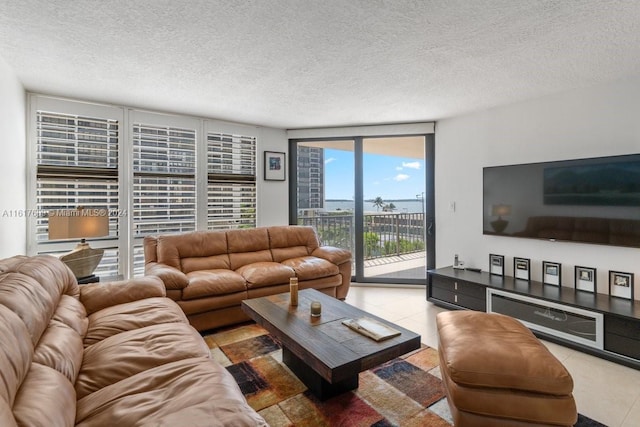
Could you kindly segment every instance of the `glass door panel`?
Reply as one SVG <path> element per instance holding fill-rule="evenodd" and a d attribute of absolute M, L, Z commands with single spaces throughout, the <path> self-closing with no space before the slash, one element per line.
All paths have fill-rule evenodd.
<path fill-rule="evenodd" d="M 425 205 L 425 139 L 422 135 L 413 137 L 394 137 L 366 138 L 362 140 L 362 217 L 363 277 L 365 281 L 400 283 L 408 283 L 426 278 Z"/>
<path fill-rule="evenodd" d="M 435 247 L 433 192 L 433 135 L 405 137 L 356 137 L 338 140 L 292 140 L 291 153 L 295 163 L 292 168 L 290 192 L 297 194 L 290 212 L 292 223 L 314 227 L 322 244 L 349 249 L 353 255 L 352 275 L 356 282 L 415 284 L 425 284 L 426 269 L 435 267 L 435 253 L 431 248 Z"/>
<path fill-rule="evenodd" d="M 322 244 L 348 249 L 354 254 L 352 270 L 355 274 L 355 236 L 354 221 L 355 203 L 354 140 L 332 140 L 325 141 L 301 142 L 297 144 L 296 152 L 297 158 L 296 186 L 297 208 L 296 216 L 298 225 L 312 225 L 317 232 Z"/>

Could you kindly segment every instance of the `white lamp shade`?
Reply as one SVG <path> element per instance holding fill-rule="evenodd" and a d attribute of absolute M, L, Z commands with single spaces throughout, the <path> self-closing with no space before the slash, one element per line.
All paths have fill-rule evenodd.
<path fill-rule="evenodd" d="M 58 210 L 49 212 L 49 240 L 100 237 L 109 235 L 109 220 L 106 209 L 92 209 L 88 210 L 80 209 L 74 210 Z"/>

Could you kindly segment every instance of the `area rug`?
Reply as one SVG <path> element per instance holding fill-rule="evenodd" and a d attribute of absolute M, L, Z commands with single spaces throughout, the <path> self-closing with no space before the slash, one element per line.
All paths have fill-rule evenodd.
<path fill-rule="evenodd" d="M 421 426 L 452 427 L 452 420 L 441 383 L 437 351 L 426 346 L 360 374 L 358 389 L 321 402 L 308 391 L 306 387 L 282 362 L 281 344 L 264 329 L 254 324 L 246 324 L 238 327 L 209 334 L 204 336 L 213 357 L 233 375 L 251 407 L 258 411 L 272 427 L 299 426 L 358 426 L 375 427 L 398 426 Z M 599 427 L 604 426 L 586 417 L 580 416 L 576 427 Z"/>

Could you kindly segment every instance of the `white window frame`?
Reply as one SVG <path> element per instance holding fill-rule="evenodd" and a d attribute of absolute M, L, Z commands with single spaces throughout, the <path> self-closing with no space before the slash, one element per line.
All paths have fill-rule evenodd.
<path fill-rule="evenodd" d="M 119 235 L 117 239 L 92 241 L 91 246 L 97 248 L 112 248 L 117 245 L 119 263 L 118 274 L 128 278 L 134 276 L 134 247 L 142 244 L 143 237 L 134 237 L 133 210 L 133 187 L 134 183 L 133 162 L 133 123 L 142 123 L 146 125 L 167 126 L 194 129 L 196 134 L 195 165 L 196 192 L 195 230 L 206 230 L 208 221 L 208 199 L 207 134 L 212 133 L 239 135 L 255 138 L 255 158 L 258 163 L 258 149 L 261 133 L 259 127 L 203 118 L 135 109 L 123 106 L 108 105 L 31 93 L 28 95 L 27 152 L 27 191 L 29 195 L 26 206 L 31 215 L 27 215 L 27 254 L 34 255 L 38 253 L 40 248 L 35 239 L 36 231 L 37 151 L 37 111 L 49 111 L 58 113 L 118 120 L 119 126 L 118 176 L 119 190 L 118 196 L 119 210 L 126 213 L 118 218 Z M 77 242 L 47 243 L 47 250 L 63 252 L 72 250 Z M 254 181 L 256 186 L 255 199 L 256 208 L 258 203 L 258 184 L 259 164 L 256 165 Z"/>
<path fill-rule="evenodd" d="M 77 245 L 77 241 L 66 241 L 53 243 L 39 244 L 36 238 L 36 224 L 38 215 L 44 215 L 45 213 L 37 211 L 37 169 L 37 111 L 49 111 L 57 113 L 116 120 L 119 124 L 119 147 L 123 146 L 124 111 L 120 108 L 77 101 L 70 101 L 30 94 L 28 104 L 28 111 L 27 134 L 30 141 L 27 145 L 27 166 L 29 172 L 27 176 L 27 194 L 34 196 L 27 198 L 27 254 L 32 255 L 42 252 L 63 252 L 70 251 Z M 127 246 L 123 245 L 126 225 L 126 216 L 118 216 L 118 226 L 119 234 L 117 239 L 103 239 L 90 242 L 92 247 L 98 249 L 106 249 L 117 248 L 119 261 L 118 274 L 122 274 L 123 260 L 127 259 L 128 253 Z M 119 205 L 122 207 L 126 193 L 123 183 L 123 163 L 122 148 L 120 148 L 118 160 Z"/>
<path fill-rule="evenodd" d="M 208 120 L 204 122 L 202 150 L 201 155 L 202 163 L 201 163 L 199 179 L 206 183 L 204 187 L 204 193 L 202 196 L 207 202 L 200 206 L 201 209 L 200 216 L 203 220 L 199 225 L 200 229 L 204 230 L 208 229 L 208 185 L 209 180 L 208 165 L 208 134 L 221 134 L 239 136 L 254 138 L 256 141 L 254 156 L 253 184 L 255 189 L 255 198 L 254 203 L 256 210 L 256 215 L 253 226 L 257 226 L 257 199 L 258 177 L 258 153 L 257 146 L 259 139 L 259 130 L 256 126 L 242 125 L 212 120 Z M 240 181 L 247 176 L 240 176 L 238 181 Z"/>

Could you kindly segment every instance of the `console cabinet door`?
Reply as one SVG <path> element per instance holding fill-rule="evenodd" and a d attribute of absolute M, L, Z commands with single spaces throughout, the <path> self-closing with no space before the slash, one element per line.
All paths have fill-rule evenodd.
<path fill-rule="evenodd" d="M 604 326 L 605 332 L 605 338 L 604 349 L 616 353 L 636 359 L 640 359 L 640 321 L 634 319 L 624 318 L 609 314 L 605 315 L 605 322 Z"/>
<path fill-rule="evenodd" d="M 469 282 L 451 278 L 434 275 L 429 275 L 429 300 L 437 304 L 442 302 L 445 307 L 456 306 L 452 308 L 461 308 L 482 311 L 486 311 L 486 287 Z"/>

